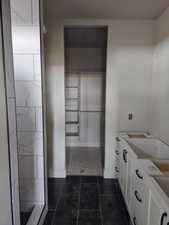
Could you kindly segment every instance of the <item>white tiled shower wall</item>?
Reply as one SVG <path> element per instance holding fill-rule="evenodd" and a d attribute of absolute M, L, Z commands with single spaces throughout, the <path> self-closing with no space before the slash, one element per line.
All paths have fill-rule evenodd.
<path fill-rule="evenodd" d="M 5 72 L 6 87 L 7 107 L 8 131 L 10 159 L 11 182 L 12 198 L 12 205 L 13 213 L 14 225 L 20 225 L 19 210 L 20 212 L 19 195 L 18 172 L 18 167 L 17 146 L 16 124 L 16 108 L 15 101 L 16 101 L 15 97 L 14 80 L 12 63 L 13 61 L 13 57 L 11 53 L 12 49 L 11 43 L 12 39 L 11 35 L 10 22 L 9 17 L 10 19 L 10 14 L 9 1 L 5 1 L 7 0 L 1 2 L 3 10 L 2 9 L 3 25 L 2 23 L 3 29 L 4 53 L 5 61 Z"/>
<path fill-rule="evenodd" d="M 19 169 L 20 197 L 21 211 L 30 210 L 28 209 L 37 204 L 44 204 L 44 166 L 43 151 L 42 104 L 41 72 L 40 47 L 40 33 L 39 29 L 38 16 L 34 14 L 34 8 L 29 0 L 25 1 L 17 0 L 18 4 L 12 5 L 12 18 L 13 24 L 12 28 L 13 40 L 14 66 L 15 81 L 16 103 L 17 125 Z M 39 1 L 32 1 L 34 3 Z M 20 17 L 17 17 L 19 13 Z"/>

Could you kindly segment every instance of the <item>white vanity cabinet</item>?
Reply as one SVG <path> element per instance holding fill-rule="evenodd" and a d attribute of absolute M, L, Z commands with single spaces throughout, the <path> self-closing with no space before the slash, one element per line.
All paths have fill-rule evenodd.
<path fill-rule="evenodd" d="M 119 137 L 118 151 L 120 154 L 118 159 L 120 162 L 119 175 L 118 177 L 121 190 L 132 221 L 133 225 L 169 225 L 169 176 L 164 177 L 162 173 L 152 160 L 140 157 L 147 154 L 140 153 L 141 150 L 137 149 L 133 149 L 134 146 L 130 145 L 131 140 L 129 141 Z M 139 140 L 140 145 L 145 143 L 145 140 Z M 148 151 L 145 146 L 145 151 Z M 136 141 L 135 138 L 132 142 Z"/>
<path fill-rule="evenodd" d="M 160 205 L 160 200 L 159 196 L 154 194 L 150 191 L 150 208 L 149 221 L 148 225 L 168 225 L 169 221 L 169 207 L 165 206 L 161 204 Z"/>
<path fill-rule="evenodd" d="M 148 189 L 147 184 L 148 175 L 143 171 L 139 165 L 139 160 L 136 159 L 134 162 L 133 169 L 132 183 L 131 198 L 131 209 L 130 216 L 131 214 L 131 219 L 134 225 L 147 225 L 148 217 L 148 205 L 149 193 Z"/>
<path fill-rule="evenodd" d="M 115 175 L 116 178 L 119 178 L 120 174 L 120 138 L 117 137 L 116 139 L 116 143 L 115 158 L 115 163 L 114 167 Z"/>
<path fill-rule="evenodd" d="M 131 150 L 128 144 L 123 140 L 121 140 L 120 143 L 120 166 L 119 181 L 121 189 L 122 192 L 128 208 L 129 212 L 130 212 L 131 208 L 131 198 L 132 186 L 133 168 L 133 163 L 135 160 L 134 155 L 133 155 Z"/>
<path fill-rule="evenodd" d="M 134 156 L 129 149 L 128 154 L 128 162 L 127 171 L 128 169 L 127 176 L 127 181 L 126 194 L 125 196 L 126 204 L 128 208 L 129 213 L 131 213 L 132 201 L 132 193 L 134 188 L 133 187 L 134 169 L 133 171 L 134 165 L 135 160 L 136 160 Z"/>
<path fill-rule="evenodd" d="M 128 146 L 125 142 L 126 141 L 120 140 L 120 168 L 119 181 L 122 193 L 123 193 L 124 198 L 125 198 L 127 186 L 127 182 L 128 170 L 128 155 L 129 151 Z"/>
<path fill-rule="evenodd" d="M 149 191 L 150 196 L 149 201 L 148 223 L 148 225 L 168 225 L 169 223 L 169 177 L 166 178 L 162 177 L 160 178 L 159 176 L 159 183 L 160 181 L 162 186 L 161 188 L 154 179 L 155 178 L 151 178 L 151 183 Z M 166 189 L 167 194 L 168 192 L 168 197 L 164 192 L 165 190 L 162 190 L 162 188 Z"/>

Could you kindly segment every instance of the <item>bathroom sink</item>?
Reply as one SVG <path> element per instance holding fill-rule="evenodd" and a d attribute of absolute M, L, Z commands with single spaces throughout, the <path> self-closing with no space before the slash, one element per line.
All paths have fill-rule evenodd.
<path fill-rule="evenodd" d="M 139 139 L 141 138 L 135 138 L 133 139 L 126 139 L 126 140 L 131 147 L 134 152 L 137 156 L 138 158 L 142 158 L 153 159 L 153 158 L 158 159 L 169 159 L 169 146 L 162 142 L 161 140 L 153 138 L 145 138 Z"/>
<path fill-rule="evenodd" d="M 147 133 L 143 132 L 120 132 L 120 136 L 126 138 L 147 138 L 149 135 Z"/>
<path fill-rule="evenodd" d="M 129 138 L 146 138 L 148 137 L 144 134 L 127 134 Z"/>

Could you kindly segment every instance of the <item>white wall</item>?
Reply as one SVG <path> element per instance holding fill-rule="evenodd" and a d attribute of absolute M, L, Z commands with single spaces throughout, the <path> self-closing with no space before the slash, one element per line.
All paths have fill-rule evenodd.
<path fill-rule="evenodd" d="M 152 133 L 157 136 L 158 136 L 164 141 L 169 144 L 169 8 L 157 19 L 156 26 L 155 34 L 156 36 L 156 44 L 154 56 L 154 68 L 153 77 L 152 88 L 153 92 L 152 107 Z"/>
<path fill-rule="evenodd" d="M 64 53 L 63 30 L 64 25 L 97 25 L 108 26 L 108 39 L 107 62 L 106 116 L 106 131 L 105 166 L 105 177 L 114 177 L 113 170 L 113 165 L 112 158 L 114 157 L 115 141 L 114 136 L 115 138 L 119 130 L 140 130 L 147 131 L 149 127 L 150 110 L 151 88 L 152 62 L 152 49 L 154 42 L 153 36 L 154 28 L 154 21 L 115 21 L 93 20 L 66 20 L 57 25 L 54 21 L 47 26 L 47 31 L 45 44 L 46 46 L 46 72 L 48 95 L 48 131 L 49 135 L 48 140 L 49 144 L 48 148 L 49 156 L 49 175 L 54 176 L 65 169 L 65 135 L 64 112 Z M 133 112 L 133 120 L 128 122 L 128 113 Z"/>
<path fill-rule="evenodd" d="M 114 28 L 112 41 L 114 46 L 115 51 L 114 56 L 114 61 L 112 58 L 112 68 L 116 69 L 116 74 L 118 77 L 120 83 L 119 86 L 120 93 L 119 94 L 119 130 L 136 130 L 149 131 L 150 123 L 150 113 L 151 91 L 152 69 L 152 65 L 153 61 L 152 58 L 154 43 L 154 22 L 150 21 L 137 22 L 133 22 L 124 24 L 116 23 Z M 128 113 L 133 113 L 133 120 L 128 120 Z"/>
<path fill-rule="evenodd" d="M 54 23 L 54 27 L 47 27 L 47 33 L 45 37 L 45 50 L 46 72 L 46 81 L 47 97 L 46 101 L 47 107 L 47 135 L 48 141 L 47 139 L 48 147 L 48 170 L 49 176 L 54 177 L 65 177 L 66 174 L 65 169 L 65 100 L 64 77 L 64 46 L 63 25 Z"/>
<path fill-rule="evenodd" d="M 106 118 L 106 143 L 105 166 L 105 177 L 110 177 L 110 175 L 114 170 L 112 160 L 115 156 L 114 151 L 116 147 L 114 137 L 116 137 L 118 131 L 131 130 L 137 130 L 148 131 L 150 125 L 149 123 L 150 113 L 151 87 L 152 65 L 153 43 L 154 21 L 114 21 L 109 28 L 108 54 L 107 71 Z M 133 120 L 128 121 L 128 113 L 133 113 Z"/>

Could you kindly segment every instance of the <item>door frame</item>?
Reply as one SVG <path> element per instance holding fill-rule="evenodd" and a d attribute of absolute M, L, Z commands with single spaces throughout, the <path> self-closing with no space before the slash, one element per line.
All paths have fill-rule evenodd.
<path fill-rule="evenodd" d="M 107 64 L 108 58 L 108 50 L 109 32 L 109 22 L 105 22 L 104 20 L 99 20 L 95 22 L 89 22 L 91 21 L 86 22 L 86 21 L 82 19 L 83 20 L 69 19 L 71 20 L 65 20 L 63 23 L 63 39 L 65 36 L 65 29 L 68 28 L 105 28 L 107 32 L 107 36 L 106 51 L 106 69 L 104 82 L 105 82 L 104 88 L 105 86 L 104 97 L 105 97 L 104 102 L 104 141 L 104 152 L 103 152 L 101 160 L 104 162 L 102 162 L 103 168 L 103 172 L 102 176 L 105 177 L 105 169 L 106 151 L 107 146 L 106 139 L 106 132 L 107 128 L 106 123 L 106 118 L 107 100 L 106 102 L 107 94 L 107 80 L 108 62 Z M 65 137 L 65 165 L 66 177 L 67 175 L 67 170 L 66 165 L 67 159 L 66 154 L 66 134 Z M 65 78 L 65 44 L 63 40 L 64 46 L 64 80 Z M 66 101 L 65 103 L 64 101 L 64 106 L 66 105 Z M 65 127 L 65 134 L 66 132 L 66 125 Z M 65 110 L 66 112 L 66 108 L 65 106 Z M 85 22 L 80 22 L 83 21 Z M 65 97 L 64 100 L 65 101 Z M 65 86 L 64 87 L 65 89 Z M 66 120 L 65 121 L 66 123 Z"/>

